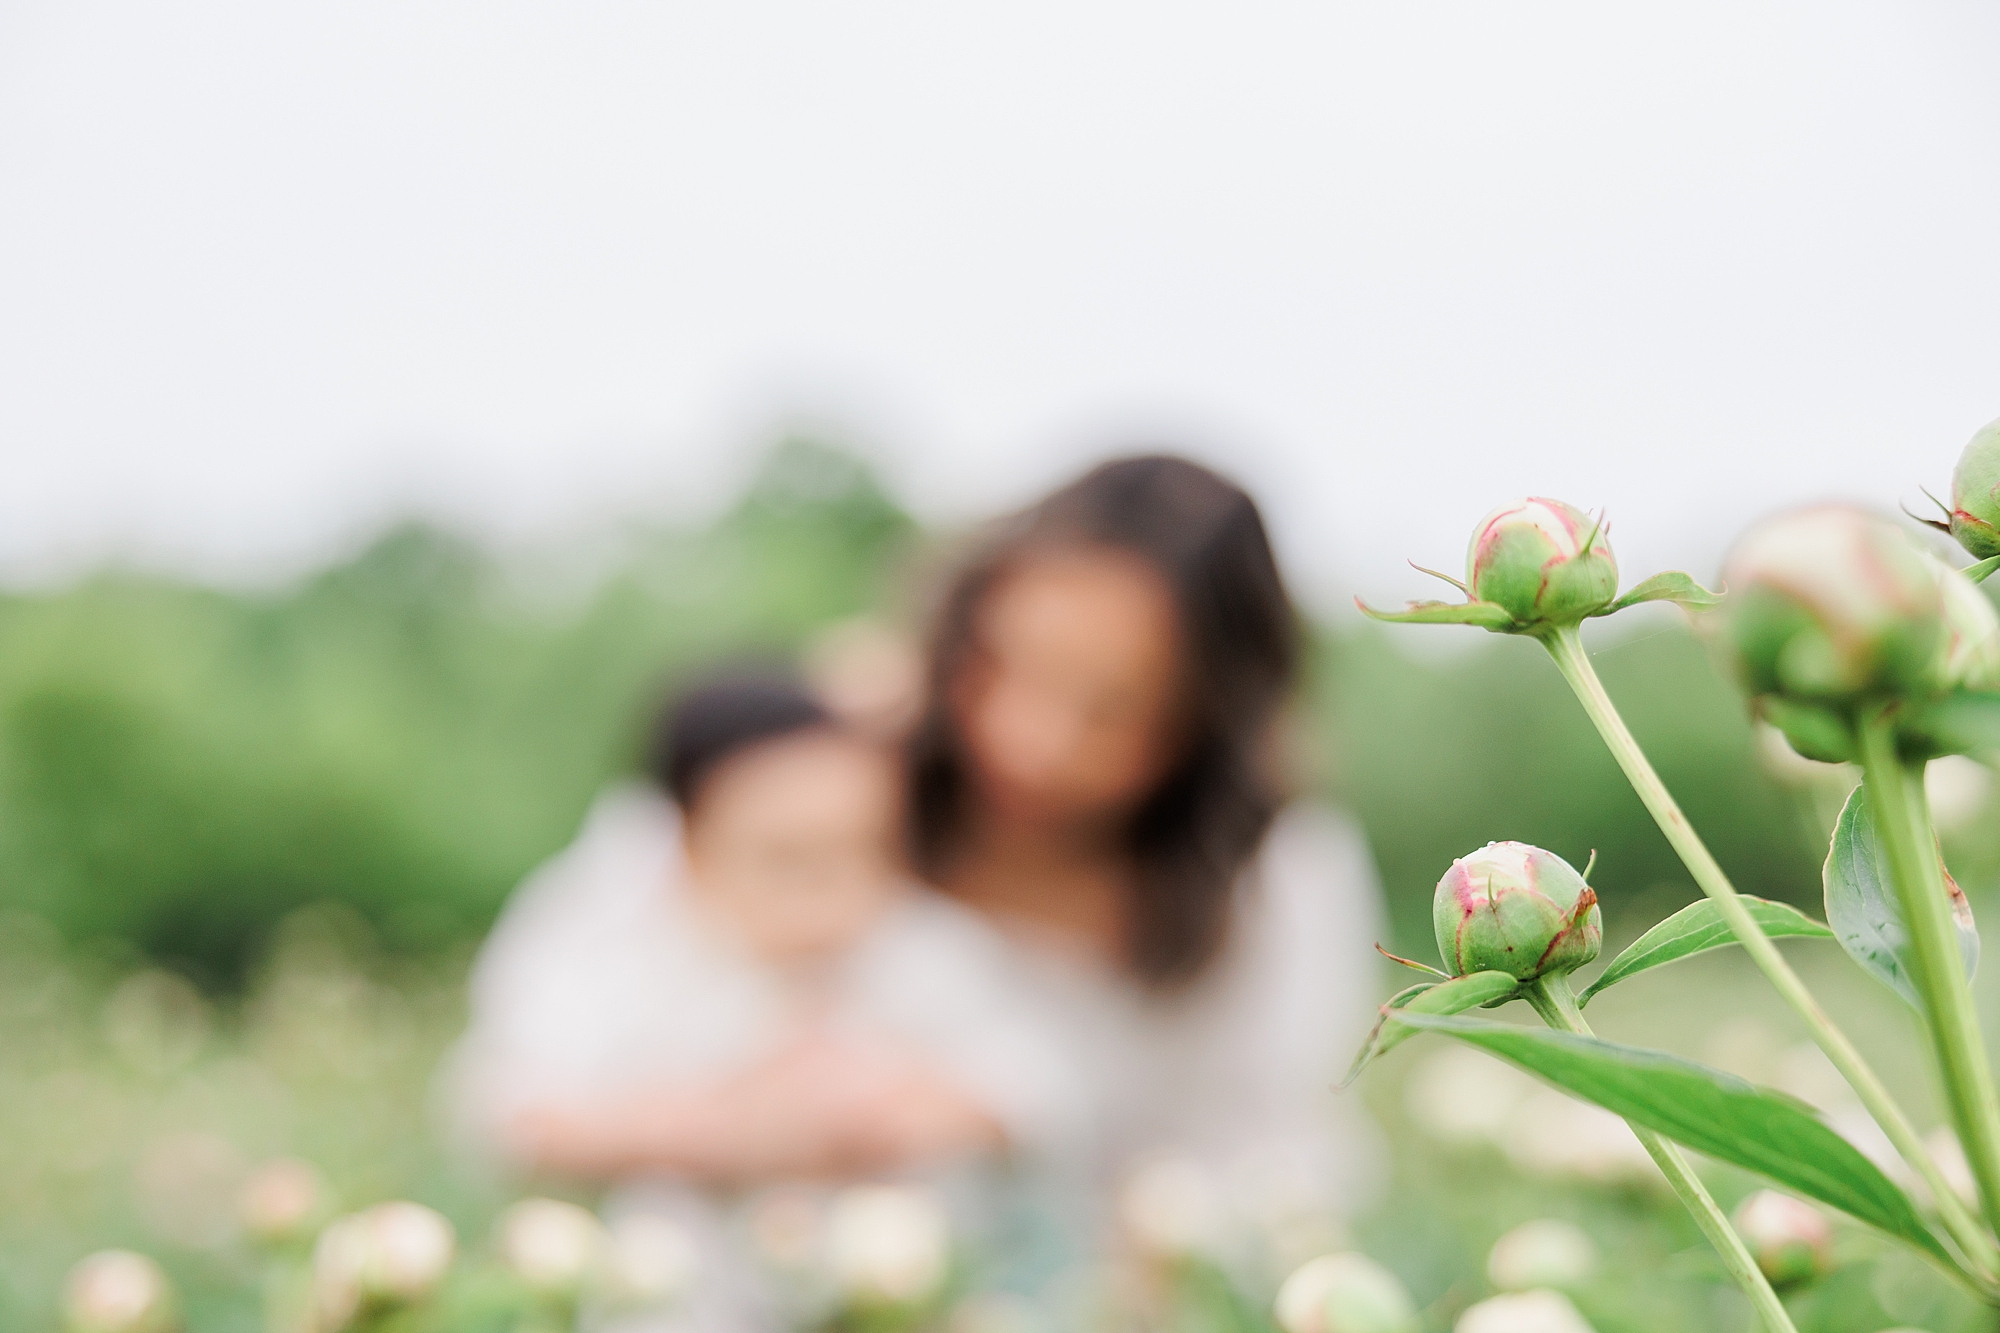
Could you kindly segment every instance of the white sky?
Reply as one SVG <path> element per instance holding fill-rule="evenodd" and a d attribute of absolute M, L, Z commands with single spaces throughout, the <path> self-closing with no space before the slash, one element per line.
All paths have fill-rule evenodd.
<path fill-rule="evenodd" d="M 0 0 L 0 577 L 42 579 L 112 556 L 243 578 L 293 570 L 412 508 L 516 539 L 569 531 L 612 513 L 712 506 L 741 473 L 740 445 L 797 416 L 848 427 L 923 513 L 953 519 L 1025 498 L 1127 432 L 1158 426 L 1229 465 L 1265 499 L 1297 581 L 1323 606 L 1362 586 L 1385 601 L 1426 590 L 1400 559 L 1454 566 L 1473 521 L 1496 501 L 1527 491 L 1610 507 L 1627 571 L 1712 563 L 1725 536 L 1760 509 L 1835 493 L 1889 504 L 1943 484 L 1960 445 L 2000 408 L 2000 11 L 1980 4 L 1324 4 L 587 3 Z"/>

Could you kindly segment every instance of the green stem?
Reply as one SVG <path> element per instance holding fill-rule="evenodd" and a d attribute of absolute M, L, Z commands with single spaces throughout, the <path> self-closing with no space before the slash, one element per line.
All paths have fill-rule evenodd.
<path fill-rule="evenodd" d="M 1585 654 L 1577 626 L 1553 630 L 1542 641 L 1634 789 L 1704 893 L 1713 900 L 1746 953 L 1805 1024 L 1810 1035 L 1854 1091 L 1901 1156 L 1926 1182 L 1940 1217 L 1984 1285 L 2000 1276 L 2000 1250 L 1944 1177 L 1912 1125 L 1862 1055 L 1834 1023 L 1749 913 L 1735 889 L 1676 803 L 1623 722 Z"/>
<path fill-rule="evenodd" d="M 1896 753 L 1893 720 L 1878 712 L 1862 720 L 1861 731 L 1864 784 L 1896 886 L 1911 944 L 1913 979 L 1922 998 L 1952 1120 L 1980 1190 L 1989 1222 L 2000 1230 L 2000 1110 L 1975 1011 L 1923 791 L 1921 761 L 1906 764 Z"/>
<path fill-rule="evenodd" d="M 1774 1333 L 1793 1331 L 1794 1326 L 1780 1299 L 1740 1238 L 1677 1147 L 1652 1130 L 1627 1121 L 1629 1127 L 1667 1179 L 1717 1253 L 1727 1271 L 1747 1295 L 1766 1328 Z M 1585 1036 L 1596 1036 L 1582 1015 L 1566 976 L 1546 975 L 1523 986 L 1523 994 L 1551 1028 Z"/>

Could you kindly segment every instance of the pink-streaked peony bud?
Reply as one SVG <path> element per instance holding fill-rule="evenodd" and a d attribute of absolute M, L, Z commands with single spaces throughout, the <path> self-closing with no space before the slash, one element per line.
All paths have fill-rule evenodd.
<path fill-rule="evenodd" d="M 433 1210 L 411 1202 L 388 1202 L 336 1220 L 322 1232 L 313 1255 L 313 1290 L 321 1326 L 328 1333 L 348 1326 L 364 1311 L 416 1303 L 431 1295 L 447 1276 L 455 1251 L 455 1235 L 449 1223 Z"/>
<path fill-rule="evenodd" d="M 1418 1326 L 1415 1306 L 1403 1284 L 1377 1262 L 1360 1253 L 1346 1252 L 1326 1255 L 1307 1262 L 1291 1274 L 1279 1289 L 1274 1308 L 1275 1320 L 1284 1333 L 1413 1333 Z"/>
<path fill-rule="evenodd" d="M 503 1264 L 526 1286 L 547 1296 L 574 1298 L 603 1268 L 609 1242 L 604 1226 L 593 1213 L 574 1204 L 546 1198 L 530 1198 L 511 1205 L 496 1223 L 496 1247 Z"/>
<path fill-rule="evenodd" d="M 282 1158 L 267 1162 L 251 1174 L 238 1196 L 238 1216 L 245 1233 L 262 1244 L 280 1246 L 305 1239 L 327 1210 L 329 1194 L 323 1175 L 310 1163 L 294 1158 Z"/>
<path fill-rule="evenodd" d="M 1598 1250 L 1588 1235 L 1572 1223 L 1558 1219 L 1543 1219 L 1522 1224 L 1502 1236 L 1489 1251 L 1487 1269 L 1490 1280 L 1502 1290 L 1521 1291 L 1539 1288 L 1571 1288 L 1587 1280 L 1597 1268 Z"/>
<path fill-rule="evenodd" d="M 2000 556 L 2000 419 L 1980 429 L 1965 448 L 1954 472 L 1952 510 L 1948 528 L 1965 550 L 1979 560 Z"/>
<path fill-rule="evenodd" d="M 1438 884 L 1434 900 L 1434 923 L 1439 952 L 1455 976 L 1492 969 L 1526 980 L 1548 973 L 1566 973 L 1596 958 L 1602 945 L 1602 924 L 1595 894 L 1577 871 L 1559 856 L 1528 844 L 1499 841 L 1456 861 Z"/>
<path fill-rule="evenodd" d="M 856 1186 L 843 1191 L 833 1202 L 827 1224 L 828 1262 L 836 1285 L 848 1300 L 857 1305 L 911 1307 L 929 1300 L 942 1289 L 949 1265 L 949 1234 L 944 1212 L 931 1194 L 915 1189 L 887 1186 Z"/>
<path fill-rule="evenodd" d="M 2000 692 L 2000 616 L 1984 591 L 1959 571 L 1927 554 L 1923 555 L 1939 585 L 1946 633 L 1939 682 L 1946 687 Z"/>
<path fill-rule="evenodd" d="M 1830 1264 L 1831 1228 L 1825 1216 L 1805 1202 L 1775 1191 L 1761 1190 L 1747 1197 L 1733 1214 L 1733 1224 L 1767 1278 L 1778 1286 L 1810 1280 L 1826 1272 Z"/>
<path fill-rule="evenodd" d="M 1828 506 L 1788 513 L 1761 523 L 1738 543 L 1725 567 L 1730 592 L 1725 632 L 1747 687 L 1754 694 L 1842 706 L 1873 696 L 1934 689 L 1945 633 L 1939 583 L 1918 549 L 1892 522 L 1853 508 Z"/>
<path fill-rule="evenodd" d="M 70 1333 L 169 1333 L 180 1326 L 173 1291 L 163 1271 L 152 1258 L 126 1250 L 104 1250 L 85 1257 L 70 1270 L 65 1287 L 63 1304 L 65 1327 Z"/>
<path fill-rule="evenodd" d="M 1502 505 L 1481 521 L 1470 542 L 1467 560 L 1467 588 L 1471 598 L 1500 605 L 1520 624 L 1574 624 L 1609 605 L 1618 595 L 1618 567 L 1600 521 L 1561 501 L 1530 497 Z"/>
<path fill-rule="evenodd" d="M 1493 1297 L 1467 1308 L 1454 1325 L 1454 1333 L 1593 1333 L 1592 1327 L 1567 1297 L 1553 1290 L 1537 1290 Z"/>

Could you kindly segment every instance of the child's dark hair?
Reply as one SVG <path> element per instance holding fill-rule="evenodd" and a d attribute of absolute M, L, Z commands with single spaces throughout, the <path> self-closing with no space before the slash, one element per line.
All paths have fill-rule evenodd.
<path fill-rule="evenodd" d="M 829 712 L 805 687 L 779 674 L 743 672 L 712 677 L 676 695 L 661 712 L 653 728 L 645 760 L 646 773 L 684 810 L 691 808 L 708 778 L 728 759 L 759 744 L 837 725 Z"/>

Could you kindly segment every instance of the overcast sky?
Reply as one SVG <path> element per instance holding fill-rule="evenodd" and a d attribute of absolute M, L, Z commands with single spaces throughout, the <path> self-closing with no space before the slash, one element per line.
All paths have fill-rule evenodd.
<path fill-rule="evenodd" d="M 41 580 L 115 557 L 230 577 L 274 577 L 344 548 L 388 516 L 424 510 L 512 541 L 547 538 L 623 512 L 700 512 L 741 477 L 741 449 L 792 418 L 831 424 L 862 444 L 920 512 L 953 520 L 1024 498 L 1123 438 L 1180 438 L 1258 489 L 1299 583 L 1324 605 L 1363 585 L 1387 601 L 1423 590 L 1401 558 L 1454 566 L 1473 521 L 1496 501 L 1528 491 L 1608 508 L 1631 576 L 1677 562 L 1712 567 L 1724 537 L 1758 510 L 1830 494 L 1890 504 L 1942 485 L 1965 438 L 2000 411 L 2000 14 L 1985 4 L 1491 4 L 709 4 L 0 0 L 0 578 Z"/>

